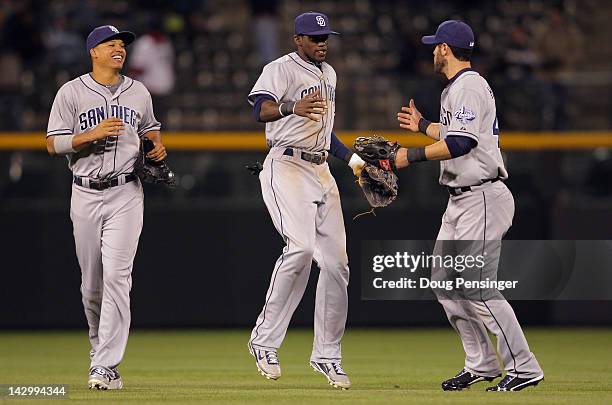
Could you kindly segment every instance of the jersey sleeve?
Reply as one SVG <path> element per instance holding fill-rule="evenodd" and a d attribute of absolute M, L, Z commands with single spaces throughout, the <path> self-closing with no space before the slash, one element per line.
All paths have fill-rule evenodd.
<path fill-rule="evenodd" d="M 283 98 L 287 91 L 288 87 L 288 78 L 282 63 L 270 63 L 264 67 L 262 72 L 250 93 L 249 92 L 248 101 L 253 107 L 256 95 L 268 95 L 273 97 L 274 101 L 278 103 Z"/>
<path fill-rule="evenodd" d="M 154 115 L 152 99 L 150 94 L 147 90 L 146 95 L 147 98 L 145 110 L 139 124 L 138 129 L 138 135 L 142 136 L 146 133 L 152 131 L 161 131 L 161 123 L 156 119 Z"/>
<path fill-rule="evenodd" d="M 72 93 L 66 84 L 59 89 L 53 102 L 49 118 L 46 136 L 69 135 L 73 135 L 74 124 L 76 112 L 76 106 L 75 101 L 72 96 Z"/>
<path fill-rule="evenodd" d="M 446 136 L 463 136 L 468 137 L 478 142 L 478 135 L 480 132 L 480 122 L 483 117 L 480 117 L 482 101 L 480 96 L 476 91 L 463 88 L 451 96 L 452 116 Z"/>

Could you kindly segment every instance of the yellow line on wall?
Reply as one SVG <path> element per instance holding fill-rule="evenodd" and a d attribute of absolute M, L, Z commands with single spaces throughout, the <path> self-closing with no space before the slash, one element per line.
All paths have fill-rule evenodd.
<path fill-rule="evenodd" d="M 612 148 L 612 132 L 599 132 L 588 131 L 584 132 L 514 132 L 502 133 L 500 140 L 503 149 L 523 151 L 536 150 L 561 150 L 607 148 Z M 266 150 L 265 138 L 263 132 L 244 132 L 169 132 L 163 134 L 164 143 L 170 150 L 193 151 L 245 151 Z M 0 132 L 0 150 L 30 150 L 45 149 L 45 132 Z M 421 134 L 412 134 L 396 131 L 382 131 L 377 133 L 392 141 L 397 141 L 403 146 L 410 147 L 427 145 L 433 141 Z M 338 134 L 343 142 L 350 146 L 357 136 L 367 136 L 374 133 L 360 131 L 352 132 L 339 130 Z"/>

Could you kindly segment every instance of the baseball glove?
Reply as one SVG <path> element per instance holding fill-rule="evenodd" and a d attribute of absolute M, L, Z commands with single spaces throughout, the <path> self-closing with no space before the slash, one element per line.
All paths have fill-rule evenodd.
<path fill-rule="evenodd" d="M 387 171 L 379 168 L 371 164 L 366 164 L 360 174 L 358 183 L 372 208 L 383 207 L 387 206 L 396 199 L 398 192 L 398 176 L 392 171 Z"/>
<path fill-rule="evenodd" d="M 134 171 L 141 180 L 146 183 L 159 184 L 165 184 L 172 188 L 176 186 L 176 181 L 175 174 L 170 169 L 164 159 L 160 162 L 156 162 L 146 157 L 147 153 L 151 151 L 154 147 L 153 142 L 144 136 L 141 141 L 139 154 L 135 163 Z"/>
<path fill-rule="evenodd" d="M 245 169 L 249 171 L 252 175 L 258 177 L 262 170 L 263 170 L 263 165 L 258 161 L 256 162 L 251 164 L 245 165 Z"/>
<path fill-rule="evenodd" d="M 387 171 L 396 170 L 396 164 L 395 164 L 397 152 L 400 148 L 400 144 L 393 143 L 380 136 L 375 135 L 371 137 L 359 137 L 354 140 L 354 148 L 357 154 L 365 161 L 375 166 Z"/>

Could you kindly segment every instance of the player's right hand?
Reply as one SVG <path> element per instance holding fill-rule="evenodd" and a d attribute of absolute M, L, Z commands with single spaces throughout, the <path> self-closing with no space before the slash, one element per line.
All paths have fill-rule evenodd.
<path fill-rule="evenodd" d="M 92 129 L 92 134 L 95 140 L 102 139 L 111 136 L 118 136 L 124 134 L 124 125 L 123 120 L 119 118 L 112 117 L 101 121 L 97 126 Z"/>
<path fill-rule="evenodd" d="M 305 96 L 300 100 L 296 102 L 294 109 L 294 113 L 300 116 L 305 117 L 317 122 L 321 120 L 321 116 L 326 113 L 327 106 L 325 101 L 320 96 L 320 89 L 318 89 L 312 93 Z"/>
<path fill-rule="evenodd" d="M 400 127 L 409 130 L 413 132 L 419 132 L 419 128 L 418 125 L 422 115 L 415 106 L 413 98 L 409 100 L 409 106 L 401 108 L 401 112 L 397 112 L 397 118 L 400 123 Z"/>

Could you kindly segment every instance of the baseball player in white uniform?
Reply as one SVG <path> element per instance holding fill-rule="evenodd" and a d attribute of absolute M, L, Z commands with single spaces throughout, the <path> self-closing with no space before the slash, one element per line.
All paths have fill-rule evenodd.
<path fill-rule="evenodd" d="M 166 151 L 161 141 L 160 124 L 155 118 L 150 94 L 141 83 L 120 74 L 126 57 L 126 46 L 136 38 L 132 32 L 121 32 L 112 26 L 106 25 L 94 29 L 88 36 L 86 45 L 92 61 L 92 71 L 64 84 L 58 91 L 51 110 L 47 132 L 46 145 L 50 155 L 66 155 L 73 178 L 70 216 L 73 223 L 76 251 L 82 275 L 81 291 L 83 304 L 89 328 L 91 366 L 88 381 L 89 388 L 104 389 L 121 389 L 123 384 L 117 369 L 124 355 L 130 327 L 130 296 L 132 267 L 143 223 L 143 189 L 132 169 L 140 148 L 140 137 L 145 136 L 152 140 L 155 147 L 147 156 L 156 162 L 166 158 Z"/>
<path fill-rule="evenodd" d="M 300 301 L 308 282 L 313 259 L 321 270 L 317 286 L 314 322 L 314 340 L 310 363 L 316 371 L 324 374 L 331 385 L 337 388 L 347 389 L 352 385 L 341 364 L 341 340 L 344 332 L 348 306 L 347 288 L 349 276 L 343 217 L 338 189 L 326 161 L 330 153 L 346 161 L 357 175 L 365 162 L 346 148 L 333 133 L 335 106 L 336 72 L 326 61 L 328 35 L 337 33 L 330 30 L 328 18 L 322 13 L 310 12 L 299 15 L 295 20 L 295 51 L 266 65 L 248 97 L 257 120 L 266 123 L 266 140 L 270 149 L 259 176 L 264 200 L 276 229 L 281 235 L 286 245 L 274 268 L 263 308 L 252 331 L 248 345 L 261 374 L 270 379 L 279 379 L 281 372 L 277 351 L 284 338 L 293 313 Z"/>
<path fill-rule="evenodd" d="M 398 115 L 400 127 L 416 132 L 421 131 L 438 142 L 423 148 L 399 149 L 396 164 L 398 168 L 426 160 L 439 160 L 441 167 L 439 183 L 448 188 L 450 196 L 437 239 L 435 252 L 442 252 L 444 241 L 475 241 L 466 245 L 475 253 L 486 252 L 485 267 L 479 271 L 481 279 L 496 277 L 502 238 L 511 225 L 514 213 L 514 199 L 504 182 L 508 177 L 499 147 L 499 133 L 494 95 L 486 80 L 471 68 L 470 57 L 475 43 L 472 29 L 464 22 L 451 20 L 440 24 L 435 35 L 422 37 L 423 44 L 434 45 L 434 70 L 446 76 L 449 81 L 441 96 L 440 123 L 432 123 L 423 118 L 412 100 Z M 507 374 L 497 385 L 487 388 L 488 391 L 518 391 L 538 384 L 544 377 L 543 372 L 530 349 L 512 308 L 499 292 L 493 298 L 486 299 L 482 293 L 475 298 L 463 299 L 451 298 L 436 290 L 436 294 L 445 311 L 450 322 L 461 338 L 466 355 L 465 366 L 456 376 L 441 383 L 444 390 L 460 390 L 480 381 L 492 381 L 502 374 L 495 349 L 488 336 L 487 329 L 496 335 L 499 353 Z M 433 268 L 432 279 L 441 279 L 446 276 L 443 268 Z"/>

